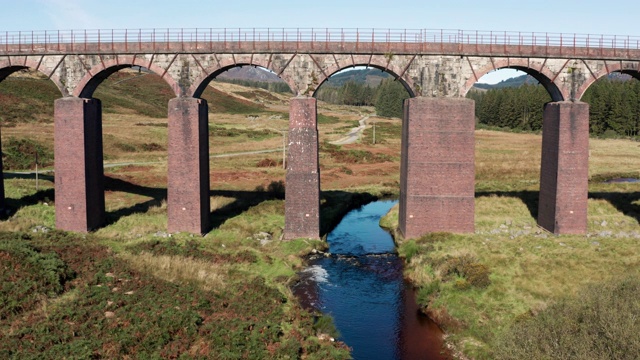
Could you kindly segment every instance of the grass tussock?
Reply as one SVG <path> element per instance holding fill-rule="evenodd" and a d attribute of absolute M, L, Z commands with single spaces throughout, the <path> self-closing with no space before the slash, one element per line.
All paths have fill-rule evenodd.
<path fill-rule="evenodd" d="M 197 259 L 180 256 L 154 255 L 143 252 L 137 255 L 129 254 L 122 254 L 121 257 L 129 262 L 131 266 L 139 271 L 144 272 L 151 273 L 162 279 L 175 284 L 179 284 L 183 282 L 198 282 L 202 288 L 207 291 L 224 289 L 225 269 L 218 264 L 202 259 Z"/>

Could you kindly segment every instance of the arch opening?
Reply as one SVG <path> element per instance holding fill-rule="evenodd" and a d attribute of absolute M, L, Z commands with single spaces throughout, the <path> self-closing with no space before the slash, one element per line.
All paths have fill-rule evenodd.
<path fill-rule="evenodd" d="M 533 227 L 538 216 L 538 202 L 542 146 L 543 141 L 540 132 L 543 128 L 545 104 L 554 100 L 548 87 L 539 81 L 547 77 L 539 73 L 526 71 L 520 68 L 504 68 L 487 73 L 479 79 L 467 93 L 466 97 L 475 101 L 475 119 L 476 123 L 475 140 L 476 144 L 475 157 L 475 173 L 476 223 L 480 231 L 488 231 L 503 224 L 506 218 L 496 218 L 492 209 L 511 208 L 513 215 L 530 221 Z"/>
<path fill-rule="evenodd" d="M 197 82 L 192 96 L 196 98 L 201 98 L 204 92 L 208 87 L 211 82 L 229 82 L 250 87 L 255 87 L 279 93 L 288 93 L 292 92 L 291 85 L 270 69 L 259 65 L 248 63 L 238 63 L 214 70 L 209 75 Z"/>
<path fill-rule="evenodd" d="M 49 218 L 53 218 L 53 208 L 45 205 L 54 199 L 53 178 L 49 172 L 54 163 L 54 151 L 53 102 L 61 93 L 57 85 L 43 73 L 26 66 L 11 66 L 0 70 L 0 119 L 2 155 L 0 178 L 1 217 L 27 206 L 36 206 L 42 208 L 37 211 L 52 214 Z M 4 195 L 5 185 L 9 196 L 5 203 Z M 53 227 L 52 223 L 45 223 L 46 227 Z M 36 177 L 36 169 L 40 170 Z"/>
<path fill-rule="evenodd" d="M 395 74 L 375 66 L 359 66 L 335 72 L 322 82 L 313 95 L 318 101 L 318 138 L 319 146 L 320 184 L 323 201 L 332 201 L 333 192 L 327 189 L 362 187 L 372 186 L 382 193 L 398 196 L 400 189 L 400 164 L 403 121 L 403 101 L 413 96 L 402 79 L 397 80 Z"/>
<path fill-rule="evenodd" d="M 131 64 L 120 64 L 105 68 L 87 80 L 79 93 L 80 98 L 98 100 L 89 103 L 96 107 L 89 113 L 84 112 L 86 136 L 95 137 L 97 144 L 86 143 L 84 150 L 103 164 L 101 168 L 87 170 L 87 177 L 96 179 L 96 183 L 102 184 L 91 190 L 102 194 L 104 210 L 104 223 L 99 225 L 109 225 L 141 212 L 153 217 L 166 217 L 168 128 L 167 113 L 169 99 L 175 98 L 175 93 L 166 80 L 147 67 Z M 149 221 L 153 231 L 167 231 L 161 225 L 164 221 Z M 108 228 L 99 230 L 109 232 Z"/>
<path fill-rule="evenodd" d="M 589 85 L 580 100 L 589 104 L 589 131 L 592 136 L 611 138 L 623 137 L 638 138 L 640 134 L 640 80 L 640 72 L 636 70 L 617 70 L 601 77 Z"/>
<path fill-rule="evenodd" d="M 633 219 L 635 221 L 618 221 L 617 231 L 637 231 L 637 227 L 640 222 L 640 208 L 638 200 L 637 182 L 640 177 L 640 158 L 637 151 L 637 142 L 640 138 L 640 80 L 640 70 L 618 69 L 603 75 L 589 85 L 580 100 L 589 104 L 589 157 L 588 161 L 590 182 L 589 201 L 599 201 L 601 208 L 608 207 L 606 220 L 600 213 L 590 214 L 589 222 L 595 224 L 598 229 L 604 231 L 606 223 L 612 221 L 609 217 L 613 215 Z"/>
<path fill-rule="evenodd" d="M 252 206 L 258 206 L 269 199 L 284 199 L 284 183 L 288 151 L 289 101 L 294 96 L 288 84 L 273 72 L 264 67 L 246 64 L 225 67 L 214 72 L 201 82 L 194 96 L 206 100 L 208 107 L 207 138 L 209 150 L 210 222 L 211 228 L 216 229 L 223 225 L 226 221 Z M 260 231 L 267 231 L 275 237 L 282 235 L 282 229 L 275 226 L 271 229 L 259 229 L 248 225 L 243 236 L 249 237 Z"/>

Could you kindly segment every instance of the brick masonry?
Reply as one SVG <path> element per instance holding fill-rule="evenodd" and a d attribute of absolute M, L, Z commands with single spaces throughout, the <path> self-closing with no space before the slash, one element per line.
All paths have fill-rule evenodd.
<path fill-rule="evenodd" d="M 285 195 L 285 222 L 284 239 L 292 239 L 300 237 L 318 239 L 320 231 L 320 213 L 319 209 L 320 185 L 318 154 L 317 103 L 316 99 L 311 97 L 297 97 L 290 100 L 289 138 Z"/>
<path fill-rule="evenodd" d="M 539 205 L 538 210 L 538 225 L 555 234 L 585 234 L 587 229 L 588 169 L 589 113 L 589 105 L 581 102 L 556 102 L 547 104 L 544 111 Z"/>
<path fill-rule="evenodd" d="M 1 156 L 0 157 L 0 211 L 2 211 L 6 210 L 5 192 L 4 187 L 4 182 L 3 167 L 2 156 Z M 0 143 L 0 150 L 1 148 L 1 141 Z"/>
<path fill-rule="evenodd" d="M 441 231 L 461 233 L 474 231 L 475 154 L 474 131 L 475 127 L 474 114 L 474 101 L 462 98 L 413 98 L 405 101 L 402 135 L 399 228 L 405 238 L 415 238 L 427 233 Z"/>
<path fill-rule="evenodd" d="M 86 232 L 104 225 L 105 217 L 103 156 L 102 131 L 102 117 L 100 100 L 95 99 L 63 98 L 55 101 L 54 110 L 54 127 L 55 191 L 56 228 L 80 232 Z"/>
<path fill-rule="evenodd" d="M 209 230 L 210 206 L 209 156 L 208 133 L 208 106 L 205 100 L 193 98 L 174 98 L 169 101 L 168 116 L 168 232 L 175 232 L 182 231 L 203 234 Z"/>

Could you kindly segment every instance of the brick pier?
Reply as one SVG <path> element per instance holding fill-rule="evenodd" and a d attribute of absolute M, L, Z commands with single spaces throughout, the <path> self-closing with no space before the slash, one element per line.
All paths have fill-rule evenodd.
<path fill-rule="evenodd" d="M 292 239 L 300 237 L 318 239 L 320 230 L 320 212 L 319 208 L 320 182 L 318 156 L 317 103 L 316 99 L 311 97 L 297 97 L 290 100 L 289 138 L 285 195 L 285 222 L 284 239 Z"/>
<path fill-rule="evenodd" d="M 54 112 L 55 199 L 56 228 L 80 232 L 86 232 L 97 228 L 104 224 L 105 214 L 104 182 L 101 102 L 97 99 L 86 99 L 71 97 L 55 100 Z"/>
<path fill-rule="evenodd" d="M 585 234 L 587 229 L 588 168 L 589 114 L 589 105 L 581 102 L 556 102 L 546 104 L 544 111 L 539 205 L 538 210 L 538 225 L 549 231 L 558 234 Z"/>
<path fill-rule="evenodd" d="M 175 232 L 182 231 L 201 234 L 206 233 L 209 228 L 210 207 L 209 154 L 208 131 L 208 106 L 206 100 L 193 98 L 174 98 L 169 101 L 168 116 L 168 232 Z"/>
<path fill-rule="evenodd" d="M 444 231 L 461 233 L 474 231 L 475 154 L 474 131 L 474 101 L 462 98 L 433 98 L 420 97 L 405 100 L 402 134 L 399 227 L 405 238 L 414 238 L 430 232 Z"/>

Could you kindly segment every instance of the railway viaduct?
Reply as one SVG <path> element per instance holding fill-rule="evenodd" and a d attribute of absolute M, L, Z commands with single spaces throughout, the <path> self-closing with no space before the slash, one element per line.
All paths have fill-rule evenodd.
<path fill-rule="evenodd" d="M 204 233 L 209 230 L 209 193 L 208 104 L 200 96 L 212 78 L 234 66 L 261 66 L 279 75 L 296 94 L 290 101 L 288 164 L 286 177 L 285 238 L 318 237 L 320 184 L 315 90 L 334 73 L 353 66 L 375 67 L 391 74 L 404 85 L 412 97 L 404 103 L 400 188 L 400 229 L 406 238 L 437 231 L 474 232 L 474 101 L 464 97 L 478 79 L 490 71 L 505 68 L 519 69 L 539 80 L 553 100 L 545 106 L 544 112 L 538 224 L 555 234 L 586 233 L 587 206 L 589 106 L 579 100 L 589 86 L 599 78 L 618 71 L 640 78 L 640 38 L 584 35 L 428 30 L 359 30 L 184 29 L 175 30 L 109 30 L 0 33 L 0 81 L 15 71 L 30 68 L 45 74 L 58 86 L 62 97 L 55 101 L 54 120 L 55 192 L 56 228 L 84 233 L 101 226 L 105 218 L 101 116 L 101 102 L 92 95 L 103 80 L 120 69 L 136 66 L 146 67 L 168 83 L 176 95 L 168 105 L 168 230 Z"/>

